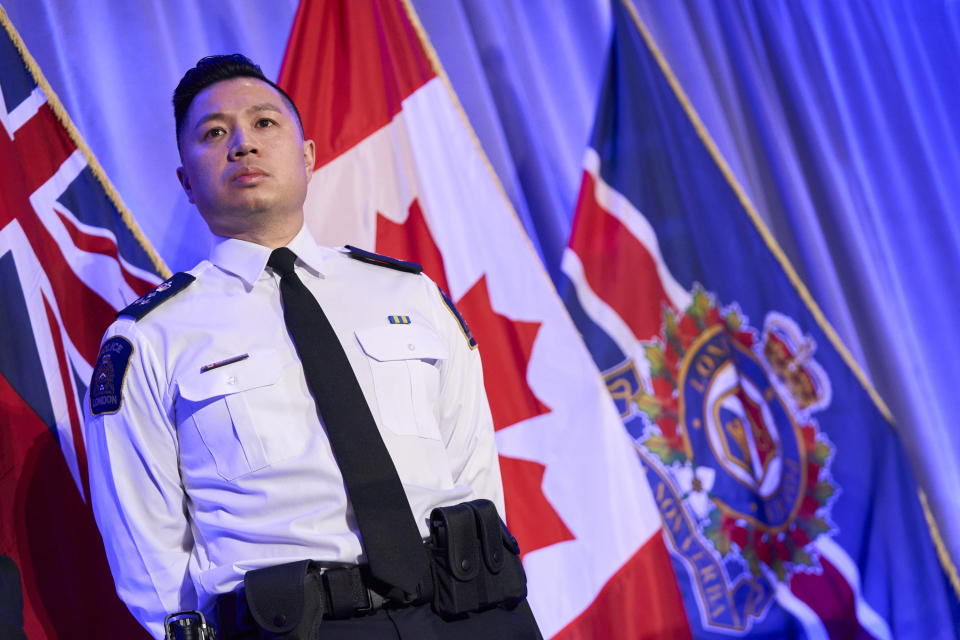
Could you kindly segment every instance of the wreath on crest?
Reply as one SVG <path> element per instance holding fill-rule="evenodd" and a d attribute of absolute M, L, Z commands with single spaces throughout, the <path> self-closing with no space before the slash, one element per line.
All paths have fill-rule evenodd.
<path fill-rule="evenodd" d="M 829 506 L 837 488 L 828 480 L 833 447 L 810 418 L 810 409 L 825 406 L 816 396 L 816 375 L 824 376 L 821 368 L 809 359 L 811 348 L 806 354 L 774 331 L 765 330 L 762 337 L 752 328 L 736 306 L 720 309 L 710 295 L 697 287 L 688 308 L 678 314 L 670 309 L 664 310 L 661 335 L 642 345 L 649 367 L 651 389 L 642 386 L 632 399 L 650 427 L 639 442 L 666 467 L 679 487 L 688 511 L 694 516 L 704 537 L 710 541 L 723 559 L 741 556 L 754 576 L 760 576 L 764 565 L 783 582 L 796 570 L 819 566 L 811 542 L 834 529 L 828 518 Z M 719 324 L 727 337 L 758 355 L 772 381 L 777 380 L 776 386 L 793 413 L 802 434 L 807 480 L 796 517 L 778 531 L 765 531 L 743 519 L 722 512 L 709 493 L 717 470 L 694 463 L 686 454 L 679 422 L 678 390 L 679 372 L 690 347 L 703 332 Z"/>

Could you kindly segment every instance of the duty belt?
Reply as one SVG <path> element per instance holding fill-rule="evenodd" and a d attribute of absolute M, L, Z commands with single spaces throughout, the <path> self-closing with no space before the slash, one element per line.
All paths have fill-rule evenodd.
<path fill-rule="evenodd" d="M 322 619 L 342 619 L 365 615 L 382 608 L 394 608 L 430 602 L 435 613 L 441 616 L 457 616 L 498 606 L 514 609 L 527 595 L 525 574 L 519 556 L 519 545 L 499 516 L 496 507 L 490 500 L 479 499 L 432 510 L 429 521 L 430 537 L 425 546 L 431 560 L 429 575 L 416 584 L 416 595 L 398 602 L 391 587 L 371 575 L 367 565 L 352 565 L 304 560 L 253 570 L 245 573 L 243 589 L 218 598 L 217 607 L 222 638 L 256 628 L 269 633 L 268 637 L 302 637 L 285 635 L 295 631 L 308 638 Z"/>
<path fill-rule="evenodd" d="M 307 573 L 311 578 L 304 588 L 317 590 L 321 596 L 323 619 L 343 619 L 367 615 L 383 607 L 400 607 L 418 603 L 400 603 L 389 600 L 367 587 L 360 567 L 356 565 L 330 567 L 324 563 L 311 563 Z M 218 596 L 216 607 L 219 620 L 219 637 L 226 638 L 258 628 L 248 605 L 246 589 L 242 587 L 236 591 Z M 281 613 L 273 622 L 280 627 L 287 622 Z"/>

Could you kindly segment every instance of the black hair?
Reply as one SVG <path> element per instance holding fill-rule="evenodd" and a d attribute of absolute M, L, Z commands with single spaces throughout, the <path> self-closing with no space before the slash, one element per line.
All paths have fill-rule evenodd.
<path fill-rule="evenodd" d="M 301 135 L 304 131 L 300 114 L 295 104 L 288 94 L 275 83 L 265 77 L 260 67 L 242 54 L 237 53 L 228 55 L 218 55 L 203 57 L 195 66 L 186 72 L 174 91 L 173 100 L 177 144 L 180 148 L 183 121 L 190 106 L 196 96 L 211 85 L 238 77 L 249 77 L 257 79 L 267 84 L 277 91 L 295 114 Z"/>

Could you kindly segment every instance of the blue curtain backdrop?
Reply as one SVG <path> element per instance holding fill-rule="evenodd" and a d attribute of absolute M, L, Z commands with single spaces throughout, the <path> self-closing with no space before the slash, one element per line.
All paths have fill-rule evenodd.
<path fill-rule="evenodd" d="M 831 322 L 890 407 L 955 563 L 960 557 L 960 430 L 952 426 L 960 403 L 955 387 L 960 379 L 960 133 L 960 91 L 955 76 L 960 63 L 960 5 L 955 2 L 714 2 L 635 0 L 636 7 L 727 162 Z M 170 95 L 182 72 L 208 53 L 241 51 L 259 62 L 270 77 L 278 74 L 297 1 L 208 3 L 184 0 L 6 0 L 2 5 L 141 226 L 173 270 L 188 268 L 205 255 L 205 226 L 178 188 Z M 551 274 L 556 275 L 581 179 L 580 161 L 590 133 L 610 31 L 608 0 L 416 0 L 412 1 L 506 191 Z"/>

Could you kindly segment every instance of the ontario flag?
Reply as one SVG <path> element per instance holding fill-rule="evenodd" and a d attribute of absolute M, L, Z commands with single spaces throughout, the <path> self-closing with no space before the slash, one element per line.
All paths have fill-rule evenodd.
<path fill-rule="evenodd" d="M 306 215 L 315 236 L 331 246 L 346 243 L 421 263 L 430 277 L 452 298 L 477 338 L 495 429 L 505 490 L 508 526 L 518 539 L 529 582 L 529 602 L 546 637 L 602 639 L 689 636 L 680 596 L 660 531 L 660 518 L 640 465 L 597 370 L 496 181 L 410 5 L 397 0 L 301 2 L 279 80 L 300 107 L 308 136 L 317 142 L 318 168 L 310 183 Z"/>
<path fill-rule="evenodd" d="M 109 628 L 109 635 L 126 638 L 147 637 L 116 597 L 100 539 L 89 507 L 81 405 L 102 335 L 118 310 L 158 284 L 165 268 L 149 249 L 8 20 L 0 8 L 0 140 L 0 426 L 0 553 L 11 558 L 19 570 L 21 585 L 11 584 L 12 574 L 0 577 L 4 594 L 23 592 L 22 619 L 20 601 L 5 598 L 0 604 L 0 633 L 10 634 L 21 625 L 30 639 L 89 637 L 89 630 Z"/>
<path fill-rule="evenodd" d="M 697 638 L 955 638 L 958 600 L 941 568 L 905 454 L 881 402 L 834 333 L 724 163 L 629 1 L 614 3 L 614 35 L 604 86 L 585 163 L 577 213 L 561 268 L 568 282 L 566 304 L 605 378 L 664 519 L 663 534 L 669 548 L 691 626 Z"/>

